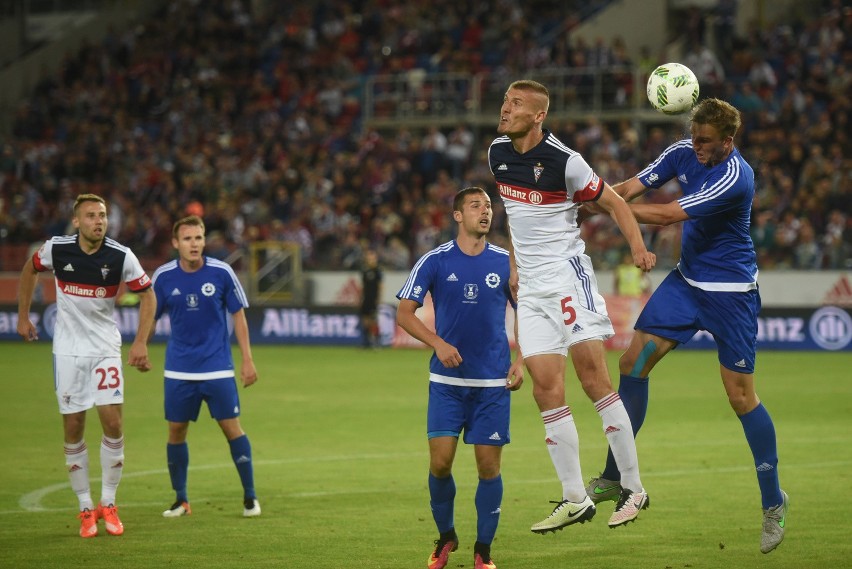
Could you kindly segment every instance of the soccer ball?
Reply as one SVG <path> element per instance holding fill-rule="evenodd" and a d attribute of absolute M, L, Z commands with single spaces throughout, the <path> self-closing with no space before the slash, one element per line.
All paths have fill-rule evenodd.
<path fill-rule="evenodd" d="M 679 114 L 687 111 L 692 108 L 699 98 L 699 86 L 697 78 L 689 68 L 679 63 L 667 63 L 657 67 L 651 74 L 648 80 L 646 91 L 648 100 L 654 108 L 666 114 Z"/>

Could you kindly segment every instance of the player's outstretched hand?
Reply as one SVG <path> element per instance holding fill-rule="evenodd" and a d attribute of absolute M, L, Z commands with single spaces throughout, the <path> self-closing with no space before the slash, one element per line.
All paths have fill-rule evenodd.
<path fill-rule="evenodd" d="M 654 253 L 647 251 L 633 254 L 634 265 L 646 272 L 654 268 L 656 261 L 656 256 Z"/>

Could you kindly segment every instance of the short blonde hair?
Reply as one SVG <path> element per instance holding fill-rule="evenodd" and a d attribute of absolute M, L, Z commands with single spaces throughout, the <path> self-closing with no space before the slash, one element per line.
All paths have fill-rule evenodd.
<path fill-rule="evenodd" d="M 707 98 L 694 107 L 691 113 L 690 119 L 692 123 L 703 124 L 707 124 L 715 128 L 723 138 L 729 137 L 733 137 L 741 126 L 741 116 L 739 111 L 731 104 L 716 98 Z"/>
<path fill-rule="evenodd" d="M 191 215 L 180 219 L 173 225 L 173 237 L 177 238 L 180 227 L 185 226 L 197 226 L 201 228 L 203 234 L 206 230 L 203 220 L 199 216 L 195 215 Z"/>
<path fill-rule="evenodd" d="M 73 208 L 74 215 L 76 216 L 79 207 L 82 203 L 89 202 L 96 202 L 102 204 L 106 207 L 106 203 L 103 198 L 94 194 L 89 193 L 78 195 L 75 201 Z"/>
<path fill-rule="evenodd" d="M 544 85 L 536 81 L 529 79 L 523 79 L 515 81 L 509 85 L 508 90 L 514 89 L 534 92 L 544 96 L 546 101 L 545 106 L 545 111 L 548 110 L 549 104 L 549 91 Z"/>

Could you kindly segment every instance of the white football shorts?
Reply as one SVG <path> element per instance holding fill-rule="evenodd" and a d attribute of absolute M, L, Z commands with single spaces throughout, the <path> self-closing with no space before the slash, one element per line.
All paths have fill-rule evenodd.
<path fill-rule="evenodd" d="M 69 414 L 87 410 L 95 406 L 123 403 L 125 391 L 121 357 L 80 357 L 54 354 L 54 372 L 55 390 L 61 414 Z"/>
<path fill-rule="evenodd" d="M 591 261 L 585 254 L 567 260 L 561 269 L 533 275 L 519 276 L 518 304 L 517 309 L 519 344 L 524 357 L 547 353 L 557 353 L 566 355 L 569 347 L 576 343 L 592 339 L 606 340 L 615 334 L 606 308 L 605 301 L 599 292 Z"/>

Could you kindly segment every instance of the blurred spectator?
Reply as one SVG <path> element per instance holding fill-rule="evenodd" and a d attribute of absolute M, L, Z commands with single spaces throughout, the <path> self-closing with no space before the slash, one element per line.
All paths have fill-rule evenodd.
<path fill-rule="evenodd" d="M 432 204 L 448 204 L 461 185 L 491 180 L 480 141 L 493 139 L 494 124 L 404 123 L 382 132 L 361 123 L 361 104 L 368 78 L 382 72 L 408 92 L 385 92 L 389 106 L 414 101 L 412 112 L 465 110 L 465 82 L 442 85 L 424 80 L 439 71 L 456 71 L 471 78 L 478 73 L 497 89 L 519 75 L 574 70 L 562 87 L 567 107 L 593 96 L 593 76 L 583 70 L 589 65 L 638 65 L 646 72 L 665 59 L 645 48 L 633 63 L 621 39 L 588 41 L 576 35 L 581 2 L 568 0 L 557 9 L 499 0 L 453 5 L 437 12 L 429 5 L 391 0 L 381 3 L 323 4 L 321 18 L 310 0 L 292 0 L 267 15 L 253 13 L 247 0 L 174 1 L 146 24 L 67 53 L 57 74 L 43 77 L 30 97 L 15 110 L 11 138 L 0 141 L 0 245 L 37 242 L 52 234 L 65 233 L 74 196 L 87 191 L 110 196 L 111 235 L 138 251 L 143 261 L 169 255 L 170 225 L 190 209 L 202 212 L 209 232 L 220 231 L 227 251 L 241 250 L 254 240 L 287 239 L 303 244 L 305 266 L 316 268 L 357 268 L 364 247 L 375 247 L 397 265 L 405 265 L 426 246 L 453 238 L 444 215 L 429 219 Z M 734 27 L 738 0 L 719 0 L 712 22 L 716 53 L 707 48 L 708 11 L 690 10 L 687 21 L 692 41 L 684 60 L 702 80 L 702 96 L 719 94 L 727 77 L 731 97 L 746 117 L 737 145 L 758 173 L 752 233 L 763 264 L 790 267 L 807 257 L 793 254 L 801 223 L 809 223 L 826 269 L 850 266 L 848 214 L 852 209 L 849 121 L 852 78 L 852 12 L 840 1 L 803 3 L 810 10 L 800 23 L 792 18 L 760 28 L 754 23 L 741 38 Z M 588 155 L 609 181 L 617 181 L 646 164 L 674 140 L 685 136 L 680 125 L 602 120 L 592 115 L 582 121 L 553 121 L 550 126 L 566 143 Z M 589 253 L 601 268 L 617 266 L 620 256 L 606 219 L 590 224 Z M 680 234 L 648 226 L 644 231 L 662 266 L 676 258 Z M 614 74 L 605 97 L 614 102 L 629 102 L 633 76 Z M 493 194 L 495 240 L 505 239 L 505 218 L 499 198 Z"/>
<path fill-rule="evenodd" d="M 817 241 L 815 232 L 810 222 L 806 220 L 801 225 L 798 234 L 798 240 L 793 249 L 793 267 L 799 269 L 817 269 L 821 268 L 822 255 L 819 244 Z"/>
<path fill-rule="evenodd" d="M 852 263 L 849 262 L 850 256 L 850 234 L 848 222 L 849 217 L 839 210 L 836 209 L 831 211 L 826 228 L 826 232 L 823 238 L 823 244 L 825 259 L 825 268 L 847 270 L 852 269 Z"/>
<path fill-rule="evenodd" d="M 212 231 L 206 237 L 205 254 L 216 259 L 223 260 L 227 259 L 231 252 L 228 248 L 223 234 L 219 231 Z"/>
<path fill-rule="evenodd" d="M 701 86 L 702 96 L 721 96 L 724 90 L 725 70 L 715 53 L 708 47 L 698 40 L 692 39 L 682 62 L 693 71 Z"/>

